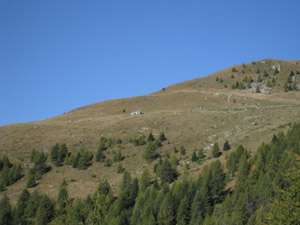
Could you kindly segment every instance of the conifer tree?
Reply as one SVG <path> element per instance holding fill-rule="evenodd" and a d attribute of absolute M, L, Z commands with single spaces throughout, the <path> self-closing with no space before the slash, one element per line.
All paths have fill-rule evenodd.
<path fill-rule="evenodd" d="M 17 224 L 27 224 L 27 214 L 26 216 L 25 211 L 28 205 L 30 197 L 30 194 L 27 189 L 24 189 L 20 196 L 19 196 L 16 208 L 14 215 L 14 223 Z"/>
<path fill-rule="evenodd" d="M 223 149 L 225 151 L 227 151 L 231 149 L 231 147 L 227 139 L 224 144 Z"/>
<path fill-rule="evenodd" d="M 203 148 L 200 148 L 198 151 L 198 157 L 197 155 L 198 159 L 198 163 L 201 164 L 202 164 L 205 159 L 205 156 Z"/>
<path fill-rule="evenodd" d="M 237 179 L 236 183 L 235 190 L 236 193 L 243 192 L 245 185 L 247 185 L 247 178 L 249 169 L 248 166 L 247 159 L 245 154 L 244 153 L 240 159 L 239 164 L 239 165 L 237 173 Z"/>
<path fill-rule="evenodd" d="M 6 168 L 4 167 L 9 168 L 13 166 L 13 165 L 9 160 L 8 156 L 3 156 L 2 160 L 2 164 L 3 164 L 2 168 Z"/>
<path fill-rule="evenodd" d="M 91 164 L 91 160 L 93 159 L 93 155 L 90 151 L 83 149 L 81 149 L 77 154 L 73 160 L 72 166 L 75 168 L 78 168 L 80 170 L 84 170 L 88 168 Z"/>
<path fill-rule="evenodd" d="M 172 156 L 170 160 L 170 162 L 172 166 L 172 168 L 176 169 L 179 164 L 179 160 L 176 156 L 175 154 L 173 155 Z"/>
<path fill-rule="evenodd" d="M 111 189 L 109 184 L 108 184 L 107 180 L 100 180 L 99 184 L 93 198 L 92 206 L 92 210 L 90 213 L 89 219 L 88 220 L 90 224 L 103 224 L 105 217 L 107 214 L 113 200 L 113 197 L 111 193 Z"/>
<path fill-rule="evenodd" d="M 63 214 L 66 213 L 66 207 L 69 200 L 68 192 L 66 186 L 66 182 L 64 179 L 63 181 L 60 188 L 57 199 L 58 209 L 59 214 Z"/>
<path fill-rule="evenodd" d="M 166 183 L 170 183 L 174 181 L 178 177 L 178 173 L 176 169 L 174 169 L 168 159 L 169 158 L 165 158 L 161 165 L 159 167 L 157 171 L 157 173 L 163 183 L 168 182 Z"/>
<path fill-rule="evenodd" d="M 221 154 L 218 143 L 216 141 L 213 146 L 212 153 L 213 158 L 218 158 Z"/>
<path fill-rule="evenodd" d="M 282 187 L 277 187 L 275 191 L 277 196 L 273 200 L 267 218 L 269 224 L 300 224 L 300 216 L 299 218 L 300 212 L 300 181 L 299 183 L 300 177 L 300 156 L 294 155 L 294 161 L 295 159 L 294 167 L 288 170 L 285 175 L 284 180 L 286 184 Z"/>
<path fill-rule="evenodd" d="M 102 151 L 106 150 L 105 142 L 107 142 L 103 139 L 101 140 L 100 141 L 100 145 L 99 143 L 98 151 Z"/>
<path fill-rule="evenodd" d="M 38 173 L 42 175 L 43 174 L 47 172 L 48 172 L 49 169 L 46 164 L 47 159 L 47 155 L 43 152 L 37 152 L 36 150 L 35 156 L 33 160 L 34 166 L 33 170 L 38 172 Z"/>
<path fill-rule="evenodd" d="M 189 202 L 187 197 L 185 196 L 180 202 L 179 209 L 178 207 L 177 215 L 176 220 L 177 218 L 177 224 L 180 225 L 188 225 L 190 220 L 190 219 Z"/>
<path fill-rule="evenodd" d="M 206 214 L 206 213 L 211 211 L 211 208 L 210 197 L 207 184 L 206 183 L 203 183 L 201 188 L 197 190 L 196 194 L 193 200 L 193 202 L 191 206 L 191 219 L 190 224 L 194 225 L 201 224 L 202 224 L 204 217 Z"/>
<path fill-rule="evenodd" d="M 59 150 L 58 157 L 57 161 L 56 166 L 62 166 L 63 162 L 64 162 L 65 158 L 66 157 L 68 153 L 68 149 L 66 145 L 67 144 L 62 144 Z"/>
<path fill-rule="evenodd" d="M 148 137 L 147 141 L 150 142 L 154 141 L 155 139 L 152 133 L 151 131 Z"/>
<path fill-rule="evenodd" d="M 149 142 L 147 145 L 144 155 L 143 155 L 145 159 L 148 163 L 152 162 L 157 156 L 155 151 L 157 148 L 156 144 L 153 142 Z"/>
<path fill-rule="evenodd" d="M 9 168 L 5 166 L 2 171 L 1 174 L 0 181 L 3 188 L 7 186 L 9 186 L 9 170 L 10 170 Z"/>
<path fill-rule="evenodd" d="M 159 140 L 162 142 L 168 139 L 166 137 L 164 133 L 165 132 L 161 132 L 159 136 Z"/>
<path fill-rule="evenodd" d="M 139 186 L 140 186 L 140 189 L 139 190 L 143 192 L 143 191 L 147 190 L 145 189 L 151 185 L 150 178 L 150 174 L 148 170 L 149 169 L 145 169 L 142 174 Z"/>
<path fill-rule="evenodd" d="M 9 225 L 13 224 L 12 215 L 12 211 L 10 202 L 8 198 L 5 193 L 3 198 L 1 199 L 0 204 L 0 225 Z"/>
<path fill-rule="evenodd" d="M 25 211 L 26 216 L 30 218 L 34 218 L 36 214 L 36 212 L 39 206 L 40 197 L 37 191 L 35 190 L 30 196 L 27 207 Z"/>
<path fill-rule="evenodd" d="M 36 215 L 36 224 L 39 225 L 44 225 L 50 222 L 52 219 L 54 215 L 54 204 L 47 195 L 43 195 L 40 200 L 38 209 Z"/>
<path fill-rule="evenodd" d="M 114 161 L 115 162 L 119 162 L 123 160 L 122 153 L 121 155 L 121 150 L 119 149 L 117 153 L 114 154 L 114 159 L 113 157 Z"/>
<path fill-rule="evenodd" d="M 35 149 L 33 149 L 30 156 L 30 162 L 34 162 L 35 157 L 37 152 Z"/>
<path fill-rule="evenodd" d="M 123 167 L 121 163 L 118 163 L 117 172 L 118 173 L 123 173 L 125 169 Z"/>
<path fill-rule="evenodd" d="M 96 153 L 96 156 L 95 157 L 97 162 L 104 162 L 106 157 L 105 156 L 103 152 L 103 149 L 102 151 L 99 147 Z"/>
<path fill-rule="evenodd" d="M 34 173 L 29 172 L 27 180 L 26 187 L 29 188 L 34 187 L 36 184 L 36 174 Z"/>
<path fill-rule="evenodd" d="M 57 163 L 59 155 L 59 145 L 56 143 L 52 148 L 51 150 L 50 157 L 52 163 L 55 164 Z M 32 158 L 34 158 L 33 156 Z"/>
<path fill-rule="evenodd" d="M 218 159 L 217 161 L 213 162 L 210 167 L 210 174 L 208 184 L 209 182 L 209 187 L 210 193 L 212 200 L 213 204 L 217 204 L 222 202 L 224 199 L 224 192 L 226 183 L 225 182 L 225 174 L 223 170 L 222 165 Z"/>
<path fill-rule="evenodd" d="M 157 217 L 158 223 L 160 225 L 170 225 L 174 224 L 175 216 L 172 206 L 172 197 L 170 192 L 169 192 L 162 203 L 161 208 L 160 206 L 159 212 Z"/>

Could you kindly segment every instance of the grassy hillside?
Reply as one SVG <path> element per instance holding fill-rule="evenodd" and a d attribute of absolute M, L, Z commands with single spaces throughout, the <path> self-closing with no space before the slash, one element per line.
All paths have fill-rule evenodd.
<path fill-rule="evenodd" d="M 185 164 L 190 163 L 189 177 L 194 177 L 203 166 L 211 162 L 211 150 L 213 143 L 218 142 L 221 147 L 227 139 L 234 150 L 241 142 L 250 151 L 255 151 L 260 143 L 264 141 L 269 141 L 275 132 L 284 131 L 288 128 L 290 122 L 299 122 L 300 108 L 300 76 L 297 72 L 300 68 L 299 61 L 287 61 L 267 59 L 246 64 L 233 66 L 206 77 L 195 79 L 167 87 L 153 94 L 131 98 L 106 101 L 79 108 L 60 116 L 41 121 L 23 124 L 13 124 L 0 127 L 0 156 L 8 155 L 12 162 L 17 164 L 21 163 L 25 175 L 33 165 L 29 160 L 32 149 L 49 153 L 53 145 L 57 143 L 67 145 L 70 152 L 76 152 L 83 148 L 96 153 L 101 137 L 123 140 L 121 144 L 115 144 L 106 150 L 105 154 L 107 158 L 113 159 L 113 152 L 121 150 L 123 157 L 122 166 L 132 174 L 139 177 L 146 167 L 152 172 L 153 166 L 158 160 L 148 164 L 143 157 L 146 146 L 134 146 L 129 140 L 143 135 L 147 138 L 151 131 L 157 139 L 160 132 L 164 132 L 168 140 L 163 142 L 163 146 L 156 151 L 162 156 L 168 154 L 172 157 L 174 153 L 181 162 L 177 170 L 183 174 Z M 95 190 L 99 178 L 106 178 L 116 191 L 122 176 L 116 172 L 118 163 L 113 163 L 111 167 L 104 167 L 104 163 L 93 161 L 92 165 L 86 170 L 78 170 L 70 166 L 56 167 L 48 161 L 53 169 L 45 174 L 32 190 L 36 189 L 53 197 L 57 196 L 59 185 L 64 177 L 69 184 L 68 189 L 72 197 L 84 197 Z M 6 192 L 10 199 L 14 202 L 26 184 L 27 174 L 22 179 L 7 188 Z M 194 148 L 203 148 L 207 156 L 204 165 L 191 162 L 191 158 Z M 187 151 L 184 156 L 174 152 L 174 146 L 178 149 L 183 145 Z M 291 87 L 296 85 L 296 90 L 285 91 L 284 87 L 289 78 Z M 129 112 L 141 109 L 143 115 L 131 116 Z M 220 158 L 222 162 L 231 151 L 222 153 Z M 236 87 L 237 82 L 244 85 Z M 256 93 L 259 86 L 260 93 Z"/>

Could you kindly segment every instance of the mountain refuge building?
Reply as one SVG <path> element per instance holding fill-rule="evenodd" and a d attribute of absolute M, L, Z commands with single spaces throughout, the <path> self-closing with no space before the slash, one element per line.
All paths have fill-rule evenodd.
<path fill-rule="evenodd" d="M 132 116 L 137 115 L 141 115 L 143 113 L 139 110 L 137 111 L 133 111 L 130 113 Z"/>

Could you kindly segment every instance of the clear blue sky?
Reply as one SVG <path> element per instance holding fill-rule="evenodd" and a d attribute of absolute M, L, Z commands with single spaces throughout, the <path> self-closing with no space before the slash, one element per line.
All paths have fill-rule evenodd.
<path fill-rule="evenodd" d="M 169 85 L 190 79 L 205 76 L 229 66 L 267 58 L 275 58 L 287 60 L 300 59 L 300 0 L 283 1 L 271 0 L 234 1 L 184 0 L 92 0 L 85 1 L 67 0 L 18 0 L 0 0 L 0 125 L 39 120 L 59 115 L 78 107 L 105 100 L 149 94 Z"/>

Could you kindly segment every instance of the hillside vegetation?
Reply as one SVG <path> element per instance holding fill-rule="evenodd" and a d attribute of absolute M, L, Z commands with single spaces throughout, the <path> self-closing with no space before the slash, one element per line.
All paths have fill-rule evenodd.
<path fill-rule="evenodd" d="M 9 200 L 5 194 L 1 201 L 0 224 L 107 224 L 111 225 L 144 224 L 189 224 L 193 225 L 234 224 L 299 224 L 300 220 L 300 172 L 300 124 L 294 124 L 285 135 L 282 131 L 274 136 L 269 144 L 262 143 L 256 153 L 251 158 L 248 151 L 241 145 L 234 151 L 230 153 L 225 166 L 218 160 L 214 161 L 199 174 L 196 179 L 188 180 L 186 170 L 182 181 L 174 181 L 178 175 L 176 165 L 166 157 L 158 163 L 155 169 L 159 179 L 152 177 L 148 170 L 144 170 L 140 179 L 134 178 L 126 170 L 123 174 L 119 195 L 113 198 L 113 193 L 107 180 L 101 179 L 95 192 L 84 200 L 70 198 L 68 192 L 68 183 L 63 179 L 56 201 L 52 200 L 46 195 L 41 195 L 36 192 L 31 193 L 25 188 L 18 199 L 16 206 L 12 209 Z M 234 188 L 230 187 L 231 180 L 235 183 Z"/>
<path fill-rule="evenodd" d="M 56 199 L 63 179 L 67 182 L 68 197 L 85 199 L 88 194 L 93 194 L 97 188 L 99 179 L 107 179 L 114 197 L 122 193 L 119 188 L 125 171 L 131 174 L 132 179 L 136 178 L 140 179 L 144 171 L 148 171 L 152 182 L 155 178 L 159 181 L 171 178 L 171 182 L 195 179 L 205 170 L 204 168 L 219 159 L 223 170 L 231 154 L 241 144 L 247 149 L 248 157 L 255 154 L 260 143 L 270 141 L 275 132 L 286 132 L 293 122 L 299 122 L 300 108 L 300 68 L 299 61 L 288 61 L 267 59 L 240 65 L 236 65 L 208 76 L 173 85 L 149 95 L 101 102 L 79 108 L 54 118 L 23 124 L 13 124 L 0 127 L 0 158 L 7 156 L 11 165 L 1 171 L 1 175 L 15 172 L 15 177 L 2 183 L 0 198 L 7 194 L 13 206 L 17 204 L 18 198 L 27 185 L 30 194 L 37 190 L 39 194 L 46 194 L 52 199 Z M 169 158 L 172 170 L 167 176 L 161 172 L 170 167 L 165 158 Z M 226 180 L 228 188 L 233 187 L 236 181 L 233 173 L 232 181 Z M 129 112 L 141 109 L 142 115 L 131 116 Z M 223 146 L 226 141 L 230 148 L 225 150 Z M 160 138 L 163 133 L 166 139 Z M 214 212 L 212 207 L 209 216 Z M 153 139 L 149 140 L 150 133 Z"/>

